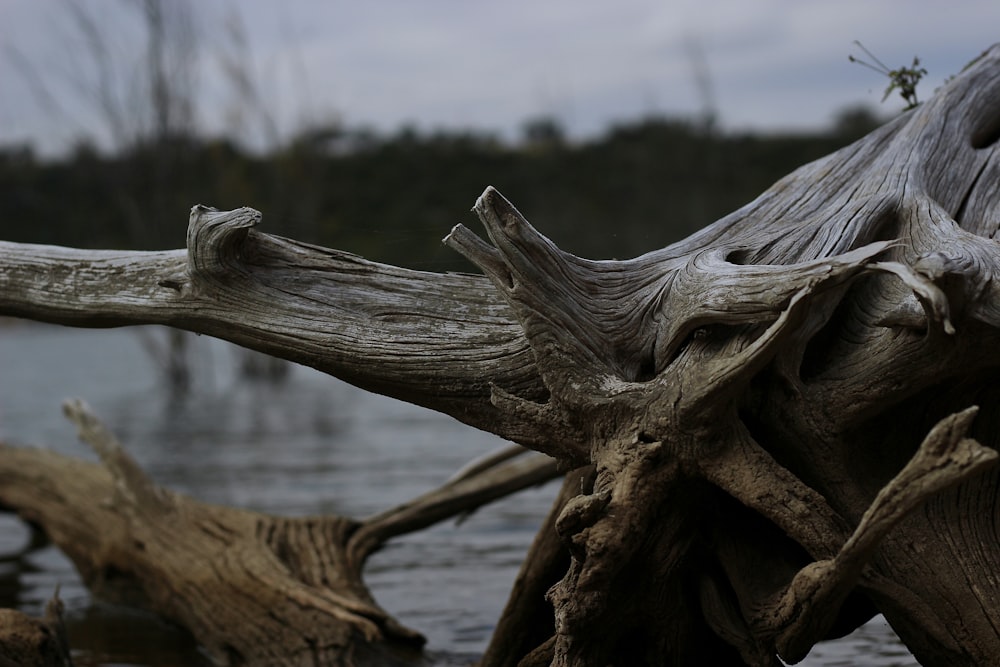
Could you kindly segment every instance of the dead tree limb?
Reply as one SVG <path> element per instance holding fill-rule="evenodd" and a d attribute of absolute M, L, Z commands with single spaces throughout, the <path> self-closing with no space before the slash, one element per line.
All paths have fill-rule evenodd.
<path fill-rule="evenodd" d="M 817 639 L 852 629 L 880 610 L 924 665 L 986 665 L 1000 655 L 1000 518 L 994 449 L 1000 440 L 1000 392 L 994 381 L 1000 360 L 1000 47 L 992 47 L 923 104 L 854 144 L 792 173 L 749 204 L 679 243 L 628 261 L 590 261 L 561 251 L 492 188 L 483 193 L 475 208 L 490 241 L 458 225 L 446 241 L 484 271 L 482 277 L 409 272 L 257 232 L 260 214 L 250 208 L 224 213 L 197 206 L 191 213 L 187 251 L 119 254 L 0 243 L 0 313 L 84 326 L 159 323 L 207 333 L 314 366 L 372 390 L 428 406 L 552 456 L 568 469 L 594 465 L 594 483 L 563 504 L 552 526 L 571 558 L 549 594 L 553 633 L 523 657 L 527 664 L 577 665 L 775 665 L 778 655 L 797 661 Z"/>

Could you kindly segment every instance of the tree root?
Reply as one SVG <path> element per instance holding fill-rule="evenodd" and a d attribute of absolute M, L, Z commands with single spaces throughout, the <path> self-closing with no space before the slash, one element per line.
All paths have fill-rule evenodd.
<path fill-rule="evenodd" d="M 708 619 L 690 619 L 726 636 L 747 663 L 772 665 L 777 654 L 794 663 L 831 630 L 888 531 L 922 502 L 991 466 L 997 454 L 964 437 L 975 409 L 945 418 L 930 433 L 909 464 L 879 492 L 855 529 L 818 491 L 802 481 L 752 438 L 740 414 L 753 381 L 770 368 L 792 393 L 802 390 L 801 368 L 810 340 L 828 325 L 854 282 L 867 274 L 891 275 L 909 289 L 923 309 L 922 323 L 933 345 L 954 334 L 953 303 L 964 313 L 969 287 L 957 262 L 927 256 L 911 265 L 877 258 L 901 245 L 895 241 L 877 241 L 801 263 L 776 266 L 737 265 L 746 253 L 719 247 L 688 257 L 685 265 L 668 258 L 654 265 L 634 259 L 625 273 L 614 263 L 590 263 L 563 252 L 533 228 L 497 191 L 488 188 L 474 207 L 494 245 L 490 246 L 460 225 L 445 240 L 484 270 L 521 323 L 550 396 L 543 404 L 494 388 L 492 403 L 531 422 L 547 452 L 571 464 L 593 463 L 597 474 L 593 491 L 567 500 L 554 526 L 573 558 L 565 575 L 548 593 L 556 614 L 551 653 L 553 667 L 603 665 L 629 647 L 655 663 L 651 656 L 690 651 L 690 637 L 668 646 L 661 628 L 647 620 L 630 620 L 647 604 L 645 591 L 622 592 L 629 569 L 660 573 L 670 581 L 683 577 L 697 546 L 690 533 L 701 509 L 681 501 L 677 491 L 701 480 L 732 496 L 776 525 L 815 560 L 799 564 L 777 591 L 758 587 L 751 598 L 725 603 L 729 590 L 747 590 L 738 582 L 703 585 L 699 596 Z M 901 203 L 887 199 L 871 211 L 878 220 L 892 220 Z M 683 596 L 682 584 L 662 582 L 661 586 Z M 632 303 L 632 312 L 623 313 L 621 302 Z M 866 587 L 878 589 L 878 581 L 866 580 Z"/>

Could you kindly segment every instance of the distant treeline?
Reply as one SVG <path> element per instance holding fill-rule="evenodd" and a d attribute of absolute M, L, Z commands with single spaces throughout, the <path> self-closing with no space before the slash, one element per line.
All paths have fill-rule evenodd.
<path fill-rule="evenodd" d="M 795 135 L 724 134 L 691 120 L 652 118 L 612 128 L 598 140 L 567 142 L 557 123 L 542 119 L 526 127 L 525 140 L 513 146 L 490 136 L 465 133 L 424 134 L 406 129 L 388 137 L 336 128 L 305 132 L 281 149 L 263 157 L 241 150 L 232 141 L 173 137 L 108 157 L 84 146 L 59 162 L 39 161 L 28 148 L 0 149 L 0 236 L 2 240 L 88 247 L 149 249 L 183 247 L 188 210 L 197 202 L 225 209 L 248 205 L 264 212 L 263 231 L 354 252 L 374 260 L 427 270 L 468 270 L 471 266 L 439 242 L 458 221 L 480 229 L 470 207 L 486 185 L 494 185 L 512 201 L 533 224 L 567 251 L 595 259 L 631 257 L 676 241 L 747 203 L 785 174 L 862 136 L 879 122 L 869 111 L 843 112 L 830 131 Z"/>

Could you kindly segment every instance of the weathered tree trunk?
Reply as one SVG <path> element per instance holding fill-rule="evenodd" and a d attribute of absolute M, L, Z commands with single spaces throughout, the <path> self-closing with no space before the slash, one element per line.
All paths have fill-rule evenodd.
<path fill-rule="evenodd" d="M 486 664 L 629 665 L 772 665 L 799 660 L 817 640 L 852 629 L 880 610 L 923 665 L 987 665 L 1000 654 L 1000 533 L 995 445 L 1000 434 L 995 376 L 1000 364 L 1000 245 L 1000 47 L 994 47 L 919 107 L 841 151 L 797 170 L 748 205 L 679 243 L 628 261 L 588 261 L 563 252 L 533 229 L 499 193 L 489 188 L 475 205 L 492 244 L 458 225 L 445 241 L 480 267 L 486 276 L 434 275 L 373 264 L 357 257 L 258 233 L 260 214 L 250 208 L 221 213 L 198 206 L 192 211 L 187 251 L 126 254 L 0 243 L 0 312 L 85 327 L 157 322 L 206 333 L 319 368 L 370 389 L 434 408 L 552 456 L 567 469 L 593 465 L 594 480 L 564 502 L 552 524 L 569 557 L 561 567 L 549 534 L 540 536 L 539 569 L 523 575 L 537 592 L 550 566 L 562 570 L 547 595 L 553 626 L 541 640 L 508 618 L 502 625 Z M 512 600 L 515 617 L 538 618 L 543 601 Z M 496 648 L 510 640 L 522 657 Z"/>

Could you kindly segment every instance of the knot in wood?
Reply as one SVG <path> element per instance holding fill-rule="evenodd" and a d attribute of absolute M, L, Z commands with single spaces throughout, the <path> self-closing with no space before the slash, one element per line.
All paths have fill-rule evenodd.
<path fill-rule="evenodd" d="M 203 205 L 196 205 L 191 210 L 187 235 L 188 259 L 188 267 L 191 274 L 223 275 L 238 267 L 243 255 L 243 247 L 251 228 L 257 226 L 262 218 L 262 214 L 253 208 L 245 207 L 229 211 L 222 211 Z"/>

